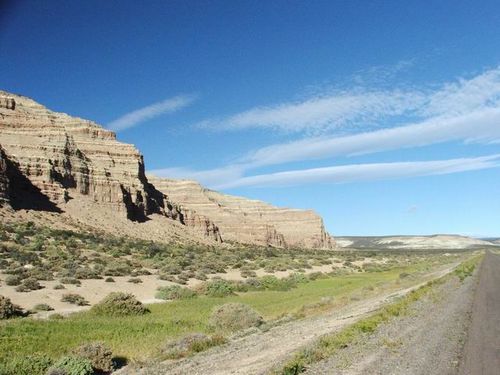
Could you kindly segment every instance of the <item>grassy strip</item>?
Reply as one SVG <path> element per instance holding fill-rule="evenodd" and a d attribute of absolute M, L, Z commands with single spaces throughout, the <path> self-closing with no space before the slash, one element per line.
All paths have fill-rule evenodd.
<path fill-rule="evenodd" d="M 102 341 L 109 345 L 116 354 L 134 360 L 148 359 L 158 354 L 158 349 L 167 341 L 181 337 L 191 332 L 212 333 L 208 324 L 208 319 L 213 308 L 218 305 L 230 302 L 244 303 L 255 309 L 267 320 L 272 320 L 288 314 L 300 313 L 303 306 L 317 303 L 323 298 L 332 298 L 336 302 L 346 300 L 355 293 L 363 293 L 363 288 L 375 286 L 384 287 L 397 287 L 396 283 L 401 283 L 400 274 L 425 272 L 432 266 L 427 260 L 405 267 L 400 267 L 382 272 L 368 272 L 337 276 L 308 282 L 288 291 L 264 291 L 243 293 L 222 298 L 203 296 L 194 299 L 180 300 L 167 303 L 150 305 L 151 314 L 139 317 L 133 316 L 112 318 L 96 316 L 88 312 L 82 312 L 61 320 L 51 320 L 45 321 L 30 319 L 17 319 L 0 322 L 0 361 L 9 361 L 16 357 L 38 353 L 48 355 L 55 359 L 81 344 L 94 341 Z"/>
<path fill-rule="evenodd" d="M 438 279 L 430 281 L 425 285 L 411 292 L 396 302 L 382 308 L 374 314 L 351 325 L 333 334 L 329 334 L 324 336 L 317 342 L 311 346 L 301 351 L 279 371 L 274 374 L 289 375 L 295 375 L 304 372 L 308 366 L 330 357 L 337 351 L 348 346 L 356 341 L 360 337 L 365 334 L 371 334 L 382 324 L 388 321 L 392 318 L 407 314 L 412 304 L 431 292 L 435 286 L 443 283 L 448 279 L 449 274 Z M 462 281 L 467 277 L 471 275 L 476 266 L 482 258 L 482 254 L 471 258 L 465 261 L 458 266 L 452 274 L 456 276 Z"/>

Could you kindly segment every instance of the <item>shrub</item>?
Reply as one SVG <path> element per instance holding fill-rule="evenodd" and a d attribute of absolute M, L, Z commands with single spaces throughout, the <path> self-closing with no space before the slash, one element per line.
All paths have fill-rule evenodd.
<path fill-rule="evenodd" d="M 18 292 L 28 292 L 34 290 L 42 289 L 43 288 L 37 280 L 33 278 L 26 278 L 28 279 L 24 279 L 21 283 L 21 285 L 19 285 L 14 289 Z"/>
<path fill-rule="evenodd" d="M 219 335 L 209 336 L 202 333 L 191 333 L 177 340 L 168 343 L 162 351 L 164 356 L 169 359 L 175 359 L 186 356 L 192 353 L 200 352 L 208 349 L 213 346 L 220 345 L 226 342 L 225 338 Z"/>
<path fill-rule="evenodd" d="M 84 306 L 89 304 L 88 303 L 85 299 L 85 298 L 78 294 L 72 293 L 67 293 L 62 296 L 61 300 L 62 302 L 66 302 L 80 306 Z"/>
<path fill-rule="evenodd" d="M 60 320 L 64 319 L 64 316 L 63 315 L 58 313 L 54 313 L 49 316 L 49 319 L 56 320 Z"/>
<path fill-rule="evenodd" d="M 52 367 L 48 371 L 47 375 L 59 375 L 63 374 L 68 375 L 93 375 L 94 373 L 91 362 L 87 359 L 73 356 L 67 356 L 62 358 Z"/>
<path fill-rule="evenodd" d="M 193 298 L 197 296 L 196 292 L 188 288 L 182 287 L 178 285 L 172 285 L 170 286 L 159 287 L 157 292 L 155 295 L 156 298 L 166 300 L 175 300 Z"/>
<path fill-rule="evenodd" d="M 228 303 L 223 305 L 217 306 L 212 311 L 209 321 L 210 326 L 216 329 L 226 331 L 236 331 L 252 327 L 256 327 L 261 325 L 264 322 L 262 317 L 253 309 L 247 305 L 239 303 Z"/>
<path fill-rule="evenodd" d="M 95 342 L 91 343 L 85 344 L 74 350 L 73 349 L 73 354 L 78 357 L 86 359 L 90 361 L 93 368 L 96 372 L 103 373 L 107 373 L 113 371 L 114 367 L 113 360 L 113 354 L 110 348 L 101 342 Z"/>
<path fill-rule="evenodd" d="M 56 290 L 66 289 L 65 288 L 65 286 L 61 284 L 58 284 L 54 285 L 53 289 Z"/>
<path fill-rule="evenodd" d="M 120 292 L 112 292 L 100 302 L 92 307 L 91 311 L 98 315 L 113 316 L 140 315 L 151 312 L 146 307 L 131 294 Z"/>
<path fill-rule="evenodd" d="M 220 279 L 215 279 L 206 283 L 205 288 L 205 295 L 212 297 L 223 297 L 228 296 L 234 294 L 234 286 L 228 281 Z"/>
<path fill-rule="evenodd" d="M 296 286 L 296 282 L 292 279 L 291 278 L 281 279 L 276 278 L 278 277 L 272 276 L 265 276 L 260 279 L 262 287 L 268 290 L 281 291 L 286 291 Z"/>
<path fill-rule="evenodd" d="M 105 280 L 105 282 L 115 282 L 115 280 L 111 277 L 107 277 Z"/>
<path fill-rule="evenodd" d="M 16 286 L 20 285 L 22 280 L 20 276 L 18 275 L 8 275 L 5 279 L 5 284 L 9 286 Z"/>
<path fill-rule="evenodd" d="M 20 316 L 24 315 L 22 309 L 18 306 L 12 303 L 10 299 L 6 297 L 0 295 L 0 319 L 8 319 L 13 317 Z"/>
<path fill-rule="evenodd" d="M 46 371 L 52 364 L 52 360 L 48 356 L 42 355 L 27 355 L 29 356 L 17 357 L 4 364 L 0 364 L 0 374 L 5 375 L 45 375 Z"/>
<path fill-rule="evenodd" d="M 60 283 L 62 284 L 79 285 L 77 286 L 81 285 L 81 281 L 75 278 L 71 277 L 65 277 L 60 279 Z"/>
<path fill-rule="evenodd" d="M 35 305 L 33 309 L 36 311 L 50 311 L 54 310 L 50 305 L 43 303 Z"/>
<path fill-rule="evenodd" d="M 127 281 L 130 283 L 139 284 L 137 283 L 142 283 L 142 280 L 139 278 L 131 278 Z"/>

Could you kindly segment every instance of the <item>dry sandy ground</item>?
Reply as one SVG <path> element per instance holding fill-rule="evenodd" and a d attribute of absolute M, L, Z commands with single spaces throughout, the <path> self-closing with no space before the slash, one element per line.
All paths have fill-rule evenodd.
<path fill-rule="evenodd" d="M 296 351 L 318 339 L 322 335 L 338 330 L 386 304 L 396 298 L 409 292 L 422 284 L 409 288 L 396 290 L 384 291 L 377 295 L 349 305 L 321 316 L 315 316 L 283 324 L 275 327 L 266 332 L 258 332 L 234 339 L 224 346 L 214 348 L 193 357 L 177 361 L 169 361 L 146 368 L 140 369 L 129 367 L 120 370 L 118 374 L 141 374 L 145 375 L 176 374 L 205 375 L 214 374 L 265 374 L 275 366 L 289 359 Z M 426 280 L 439 277 L 451 271 L 456 265 L 449 265 L 427 275 Z"/>
<path fill-rule="evenodd" d="M 155 298 L 156 289 L 161 286 L 172 285 L 172 282 L 161 280 L 156 275 L 140 276 L 142 283 L 136 284 L 128 282 L 131 277 L 127 276 L 119 277 L 112 277 L 116 282 L 105 282 L 104 279 L 94 280 L 81 280 L 81 286 L 69 285 L 65 285 L 66 289 L 58 290 L 52 289 L 56 284 L 60 284 L 58 280 L 50 281 L 39 281 L 45 287 L 39 290 L 28 292 L 16 292 L 14 286 L 8 286 L 4 284 L 5 275 L 0 274 L 1 285 L 0 288 L 0 295 L 10 298 L 12 302 L 26 309 L 32 309 L 36 304 L 45 303 L 51 306 L 55 310 L 48 312 L 41 312 L 36 315 L 39 317 L 45 317 L 53 313 L 57 313 L 66 314 L 91 308 L 88 306 L 77 306 L 61 301 L 62 294 L 72 293 L 76 293 L 82 296 L 92 305 L 100 301 L 111 292 L 121 291 L 134 294 L 142 303 L 151 303 L 166 302 Z M 228 280 L 243 280 L 239 270 L 230 270 L 226 273 L 209 275 L 209 277 L 219 277 Z M 324 265 L 320 266 L 315 266 L 305 271 L 306 274 L 317 272 L 330 272 L 332 269 L 332 265 Z M 187 282 L 189 287 L 195 287 L 204 281 L 195 279 L 191 279 Z M 281 278 L 289 275 L 294 271 L 279 271 L 273 274 Z M 270 274 L 261 269 L 256 271 L 258 277 Z M 334 263 L 334 266 L 340 267 L 341 263 Z"/>

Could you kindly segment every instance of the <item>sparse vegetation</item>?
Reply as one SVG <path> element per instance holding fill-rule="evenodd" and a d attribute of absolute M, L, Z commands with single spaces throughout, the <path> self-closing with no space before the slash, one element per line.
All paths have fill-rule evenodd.
<path fill-rule="evenodd" d="M 192 333 L 186 335 L 179 339 L 168 342 L 166 346 L 162 349 L 161 356 L 166 359 L 176 359 L 207 350 L 211 347 L 223 344 L 227 341 L 222 335 L 214 335 L 210 336 L 202 333 Z"/>
<path fill-rule="evenodd" d="M 83 306 L 88 305 L 88 303 L 85 299 L 85 298 L 78 294 L 74 293 L 67 293 L 62 296 L 61 301 L 65 302 L 79 306 Z"/>

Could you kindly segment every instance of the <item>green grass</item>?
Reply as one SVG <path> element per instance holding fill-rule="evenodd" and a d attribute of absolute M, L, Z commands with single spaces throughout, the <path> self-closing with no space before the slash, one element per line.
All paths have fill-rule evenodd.
<path fill-rule="evenodd" d="M 428 270 L 435 261 L 427 260 L 405 267 L 398 267 L 384 272 L 368 272 L 331 277 L 298 284 L 298 287 L 287 291 L 269 291 L 249 292 L 222 298 L 201 296 L 195 299 L 173 301 L 169 303 L 153 304 L 148 306 L 152 313 L 144 316 L 114 317 L 98 317 L 89 312 L 78 313 L 61 320 L 51 320 L 17 319 L 0 322 L 0 361 L 9 361 L 17 357 L 35 353 L 44 353 L 56 359 L 78 346 L 91 341 L 103 341 L 112 348 L 115 355 L 124 356 L 132 360 L 143 360 L 158 354 L 158 348 L 167 341 L 191 332 L 200 332 L 209 333 L 208 319 L 214 306 L 230 302 L 236 302 L 248 304 L 260 313 L 267 320 L 276 319 L 286 314 L 299 312 L 304 305 L 316 303 L 323 297 L 333 297 L 336 302 L 354 293 L 373 293 L 366 287 L 377 285 L 392 285 L 415 282 L 415 280 L 400 280 L 399 275 L 404 272 L 414 275 Z"/>

